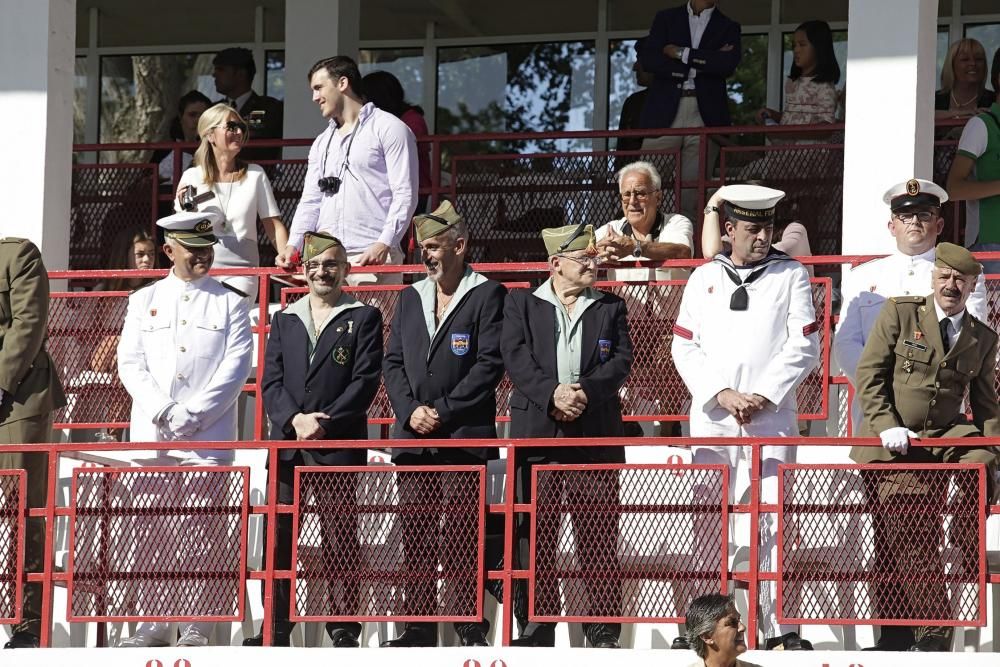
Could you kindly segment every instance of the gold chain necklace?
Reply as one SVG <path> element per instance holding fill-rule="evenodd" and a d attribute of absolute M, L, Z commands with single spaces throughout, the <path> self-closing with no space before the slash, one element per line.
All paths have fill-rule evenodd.
<path fill-rule="evenodd" d="M 970 99 L 964 102 L 959 102 L 955 96 L 953 89 L 950 94 L 951 99 L 955 106 L 960 108 L 968 106 L 977 100 L 979 96 L 979 93 L 975 93 Z"/>

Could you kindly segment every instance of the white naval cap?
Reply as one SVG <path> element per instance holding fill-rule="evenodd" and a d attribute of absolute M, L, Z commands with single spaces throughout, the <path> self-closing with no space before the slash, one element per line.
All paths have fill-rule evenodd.
<path fill-rule="evenodd" d="M 725 212 L 728 219 L 734 219 L 756 222 L 764 221 L 773 222 L 776 204 L 786 195 L 783 191 L 759 185 L 743 184 L 725 185 L 718 190 L 718 195 L 725 203 Z"/>
<path fill-rule="evenodd" d="M 931 206 L 938 207 L 948 200 L 948 194 L 943 188 L 928 180 L 915 178 L 898 183 L 885 192 L 883 200 L 894 211 L 913 206 Z"/>
<path fill-rule="evenodd" d="M 216 211 L 210 209 L 205 211 L 182 211 L 158 220 L 157 225 L 165 230 L 165 237 L 174 239 L 182 245 L 191 248 L 207 247 L 217 243 L 217 239 L 213 232 L 213 224 L 223 221 L 221 215 Z"/>

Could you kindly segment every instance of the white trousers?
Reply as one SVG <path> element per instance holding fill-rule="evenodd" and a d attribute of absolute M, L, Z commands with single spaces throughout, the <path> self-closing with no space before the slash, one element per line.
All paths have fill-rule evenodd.
<path fill-rule="evenodd" d="M 723 408 L 716 408 L 706 415 L 692 413 L 690 424 L 691 437 L 798 437 L 798 425 L 795 410 L 762 411 L 755 414 L 751 423 L 741 426 Z M 741 460 L 746 468 L 751 464 L 752 447 L 746 446 L 720 447 L 716 446 L 692 446 L 692 463 L 697 465 L 720 464 L 730 466 L 728 498 L 732 503 L 742 496 L 743 488 L 737 496 L 737 472 Z M 778 499 L 778 464 L 795 462 L 795 447 L 766 445 L 761 450 L 761 503 L 776 503 Z M 777 623 L 776 582 L 766 582 L 760 588 L 759 611 L 759 625 L 766 638 L 775 637 L 798 630 L 798 626 Z M 770 514 L 761 514 L 759 523 L 760 531 L 760 571 L 773 572 L 777 562 L 776 516 Z M 752 562 L 749 567 L 757 567 Z M 731 527 L 730 534 L 735 535 Z"/>

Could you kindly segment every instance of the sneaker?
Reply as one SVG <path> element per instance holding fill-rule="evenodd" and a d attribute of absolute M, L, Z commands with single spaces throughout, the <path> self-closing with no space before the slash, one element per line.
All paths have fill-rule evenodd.
<path fill-rule="evenodd" d="M 123 648 L 136 648 L 159 647 L 164 647 L 169 646 L 169 643 L 157 637 L 141 634 L 136 634 L 119 642 L 118 647 Z"/>
<path fill-rule="evenodd" d="M 201 647 L 209 645 L 209 638 L 207 637 L 195 628 L 190 627 L 185 629 L 176 645 L 178 647 Z"/>

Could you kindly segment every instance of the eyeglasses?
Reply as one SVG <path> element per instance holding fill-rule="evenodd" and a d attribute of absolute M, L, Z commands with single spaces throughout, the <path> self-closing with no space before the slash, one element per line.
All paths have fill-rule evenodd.
<path fill-rule="evenodd" d="M 232 133 L 239 133 L 246 134 L 248 131 L 248 126 L 244 123 L 236 121 L 229 121 L 222 125 L 216 127 L 224 127 L 227 132 Z"/>
<path fill-rule="evenodd" d="M 892 216 L 905 225 L 922 224 L 928 224 L 937 219 L 938 215 L 935 211 L 921 211 L 917 212 L 912 212 L 894 213 Z"/>
<path fill-rule="evenodd" d="M 600 264 L 601 259 L 597 256 L 574 256 L 562 254 L 557 256 L 571 260 L 583 266 L 596 265 Z"/>
<path fill-rule="evenodd" d="M 303 264 L 303 266 L 307 272 L 312 273 L 317 272 L 321 267 L 325 273 L 334 273 L 340 266 L 348 264 L 347 262 L 335 260 L 328 260 L 322 262 L 308 261 Z"/>
<path fill-rule="evenodd" d="M 634 190 L 620 193 L 620 196 L 623 203 L 626 203 L 634 196 L 636 200 L 641 202 L 646 200 L 650 195 L 652 193 L 642 190 Z"/>

